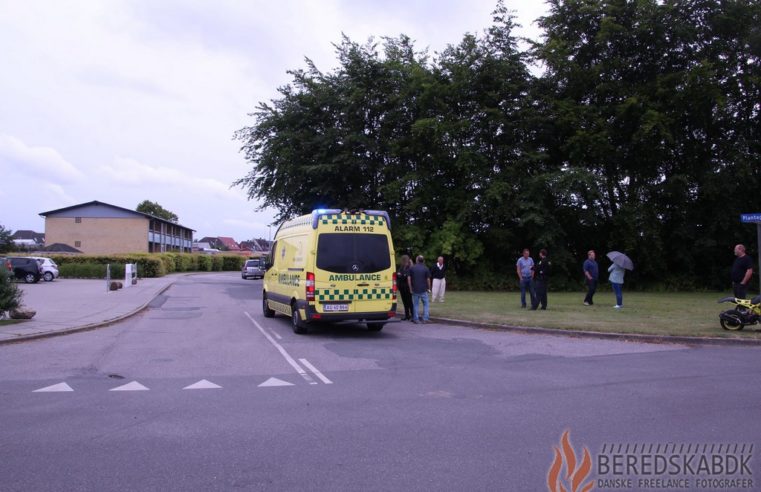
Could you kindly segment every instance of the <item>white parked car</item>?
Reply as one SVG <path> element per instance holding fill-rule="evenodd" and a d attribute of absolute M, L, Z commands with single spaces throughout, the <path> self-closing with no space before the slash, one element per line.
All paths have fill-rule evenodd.
<path fill-rule="evenodd" d="M 58 266 L 52 259 L 44 257 L 29 257 L 36 260 L 40 266 L 42 274 L 42 278 L 47 282 L 53 281 L 55 279 L 59 277 L 59 273 Z"/>

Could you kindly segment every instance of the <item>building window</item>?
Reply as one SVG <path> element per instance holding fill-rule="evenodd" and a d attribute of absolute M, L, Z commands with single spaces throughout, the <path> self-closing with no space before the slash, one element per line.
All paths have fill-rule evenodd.
<path fill-rule="evenodd" d="M 75 247 L 77 248 L 81 247 L 81 241 L 75 241 Z"/>
<path fill-rule="evenodd" d="M 75 223 L 81 223 L 82 219 L 81 217 L 75 217 Z"/>

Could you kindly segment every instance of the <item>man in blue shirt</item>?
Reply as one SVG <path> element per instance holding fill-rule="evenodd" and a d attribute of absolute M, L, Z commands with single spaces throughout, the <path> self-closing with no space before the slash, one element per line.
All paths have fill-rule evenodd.
<path fill-rule="evenodd" d="M 596 255 L 594 250 L 590 250 L 588 253 L 588 259 L 583 263 L 583 268 L 585 279 L 588 289 L 584 302 L 585 306 L 593 305 L 593 297 L 596 291 L 597 283 L 598 285 L 599 271 L 598 266 L 595 260 Z"/>
<path fill-rule="evenodd" d="M 532 304 L 534 303 L 535 293 L 533 285 L 534 268 L 534 261 L 530 256 L 530 252 L 528 248 L 525 248 L 522 255 L 516 262 L 516 271 L 520 282 L 521 300 L 521 308 L 527 308 L 526 297 L 526 291 L 529 291 Z"/>

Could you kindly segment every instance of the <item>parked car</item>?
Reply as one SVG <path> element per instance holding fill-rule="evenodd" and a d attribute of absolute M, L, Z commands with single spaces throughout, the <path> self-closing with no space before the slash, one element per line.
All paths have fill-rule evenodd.
<path fill-rule="evenodd" d="M 42 277 L 46 282 L 50 282 L 59 277 L 59 271 L 58 266 L 52 259 L 45 257 L 29 257 L 36 260 L 39 264 L 42 270 Z"/>
<path fill-rule="evenodd" d="M 10 261 L 13 271 L 14 277 L 19 280 L 23 280 L 27 283 L 34 283 L 38 282 L 42 276 L 42 269 L 38 262 L 34 258 L 18 257 L 10 257 L 6 258 Z"/>
<path fill-rule="evenodd" d="M 253 259 L 248 259 L 244 264 L 241 271 L 241 275 L 243 279 L 252 278 L 264 278 L 264 260 L 259 258 L 255 258 Z"/>

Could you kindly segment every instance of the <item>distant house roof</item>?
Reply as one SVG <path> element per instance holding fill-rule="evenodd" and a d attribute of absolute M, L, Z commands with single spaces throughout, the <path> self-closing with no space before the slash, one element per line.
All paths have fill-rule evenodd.
<path fill-rule="evenodd" d="M 41 249 L 46 252 L 55 252 L 76 253 L 81 253 L 81 251 L 77 249 L 66 244 L 60 243 L 54 243 Z"/>
<path fill-rule="evenodd" d="M 71 215 L 71 213 L 80 210 L 94 209 L 97 207 L 105 207 L 122 213 L 127 215 L 140 216 L 180 227 L 194 231 L 194 229 L 169 221 L 165 219 L 148 214 L 102 202 L 96 200 L 89 202 L 40 213 L 39 215 L 45 217 L 52 215 Z"/>
<path fill-rule="evenodd" d="M 43 244 L 45 239 L 45 234 L 36 232 L 31 230 L 16 230 L 11 237 L 12 240 L 32 240 L 39 244 Z"/>
<path fill-rule="evenodd" d="M 218 237 L 219 240 L 228 250 L 233 251 L 238 251 L 241 249 L 240 247 L 234 239 L 230 237 Z"/>
<path fill-rule="evenodd" d="M 269 250 L 270 246 L 267 240 L 257 239 L 251 239 L 253 240 L 243 241 L 239 244 L 242 249 L 253 251 L 257 251 L 264 252 Z"/>
<path fill-rule="evenodd" d="M 257 246 L 255 242 L 253 241 L 243 241 L 239 243 L 241 250 L 253 251 L 257 251 Z"/>
<path fill-rule="evenodd" d="M 207 236 L 202 238 L 197 241 L 199 243 L 204 243 L 208 244 L 209 247 L 217 248 L 222 245 L 218 238 L 216 237 L 209 237 Z"/>

